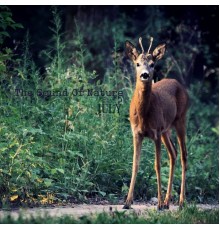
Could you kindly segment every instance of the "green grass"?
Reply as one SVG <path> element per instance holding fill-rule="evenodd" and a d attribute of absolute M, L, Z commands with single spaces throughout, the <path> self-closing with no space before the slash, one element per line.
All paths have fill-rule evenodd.
<path fill-rule="evenodd" d="M 114 211 L 116 212 L 108 213 L 104 212 L 97 215 L 89 215 L 83 216 L 77 219 L 71 216 L 53 217 L 48 216 L 40 217 L 41 216 L 36 217 L 24 218 L 21 214 L 15 221 L 10 215 L 6 216 L 0 220 L 0 224 L 219 224 L 219 210 L 200 210 L 194 206 L 190 206 L 192 207 L 187 207 L 180 211 L 167 211 L 159 212 L 152 210 L 146 211 L 146 214 L 142 215 L 135 213 L 128 214 L 126 211 L 122 212 Z"/>

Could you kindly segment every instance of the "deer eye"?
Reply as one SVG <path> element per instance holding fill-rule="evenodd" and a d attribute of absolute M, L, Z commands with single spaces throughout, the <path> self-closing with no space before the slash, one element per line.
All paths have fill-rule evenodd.
<path fill-rule="evenodd" d="M 141 66 L 139 65 L 141 64 L 137 63 L 137 67 Z"/>
<path fill-rule="evenodd" d="M 152 63 L 148 66 L 151 68 L 154 68 L 154 63 Z"/>

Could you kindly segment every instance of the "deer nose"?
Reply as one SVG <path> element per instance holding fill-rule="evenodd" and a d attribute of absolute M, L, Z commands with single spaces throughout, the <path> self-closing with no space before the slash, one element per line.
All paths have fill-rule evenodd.
<path fill-rule="evenodd" d="M 149 78 L 149 74 L 147 72 L 143 72 L 145 73 L 142 73 L 140 77 L 141 77 L 142 80 L 147 80 Z"/>

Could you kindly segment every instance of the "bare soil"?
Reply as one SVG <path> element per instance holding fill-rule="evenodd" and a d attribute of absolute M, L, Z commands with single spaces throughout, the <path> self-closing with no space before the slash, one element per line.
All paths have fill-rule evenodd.
<path fill-rule="evenodd" d="M 41 216 L 43 217 L 47 215 L 53 217 L 59 217 L 65 215 L 73 216 L 75 218 L 79 218 L 80 216 L 99 213 L 104 212 L 121 211 L 125 211 L 123 208 L 122 210 L 123 205 L 97 205 L 79 204 L 75 204 L 70 206 L 41 208 L 31 208 L 23 209 L 8 211 L 1 210 L 0 213 L 0 219 L 7 215 L 11 215 L 13 218 L 17 219 L 19 215 L 21 215 L 27 218 L 33 216 Z M 156 209 L 156 206 L 151 204 L 136 204 L 132 205 L 133 209 L 127 210 L 126 211 L 127 212 L 135 212 L 141 215 L 145 213 L 147 209 L 148 210 L 152 209 Z M 199 204 L 196 206 L 200 209 L 219 209 L 219 205 Z M 178 210 L 178 206 L 171 205 L 170 208 L 171 211 L 175 211 Z"/>

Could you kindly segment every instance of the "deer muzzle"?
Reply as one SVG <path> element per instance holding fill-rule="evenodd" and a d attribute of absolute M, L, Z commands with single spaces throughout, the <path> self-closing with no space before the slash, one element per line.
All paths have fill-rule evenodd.
<path fill-rule="evenodd" d="M 145 81 L 149 79 L 150 75 L 146 72 L 142 73 L 140 77 L 142 81 Z"/>

